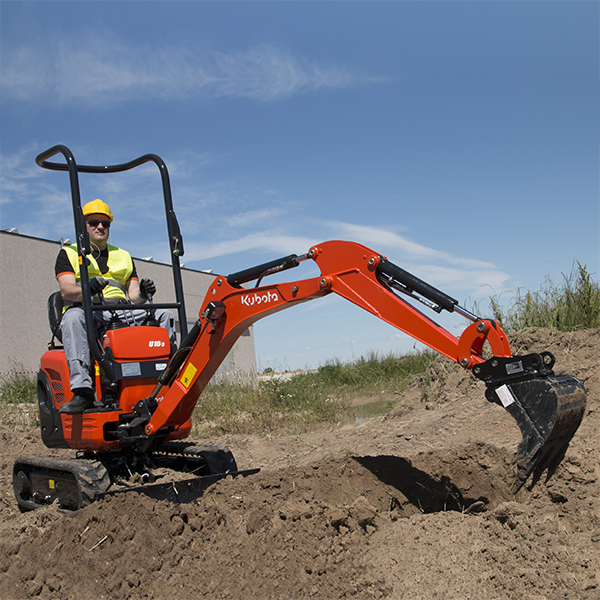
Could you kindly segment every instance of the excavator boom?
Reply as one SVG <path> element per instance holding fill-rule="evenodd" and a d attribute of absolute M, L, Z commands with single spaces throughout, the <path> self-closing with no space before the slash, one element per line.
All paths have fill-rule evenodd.
<path fill-rule="evenodd" d="M 183 345 L 181 362 L 174 360 L 161 379 L 154 398 L 163 385 L 168 387 L 156 409 L 151 415 L 145 430 L 149 436 L 191 417 L 197 399 L 237 339 L 247 328 L 260 319 L 300 303 L 336 293 L 471 371 L 487 385 L 486 397 L 506 409 L 516 420 L 524 437 L 518 453 L 519 470 L 515 490 L 519 489 L 533 472 L 537 476 L 547 467 L 551 472 L 560 461 L 583 416 L 586 403 L 585 390 L 579 381 L 569 375 L 558 379 L 551 370 L 555 360 L 550 354 L 513 357 L 505 334 L 497 322 L 477 317 L 458 305 L 457 301 L 388 261 L 385 257 L 360 244 L 346 241 L 330 241 L 313 246 L 304 257 L 293 255 L 215 280 L 209 290 L 198 321 Z M 260 282 L 267 275 L 298 266 L 300 262 L 311 259 L 319 266 L 322 275 L 314 278 L 247 289 L 240 286 L 255 279 Z M 436 312 L 456 312 L 473 321 L 458 338 L 417 309 L 397 292 L 419 301 Z M 493 358 L 483 358 L 483 347 L 487 342 Z"/>

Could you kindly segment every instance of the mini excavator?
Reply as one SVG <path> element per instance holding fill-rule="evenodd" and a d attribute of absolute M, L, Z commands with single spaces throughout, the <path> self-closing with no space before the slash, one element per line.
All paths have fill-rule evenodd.
<path fill-rule="evenodd" d="M 87 269 L 81 268 L 82 301 L 93 362 L 96 401 L 94 407 L 81 414 L 59 414 L 60 406 L 71 399 L 68 370 L 63 348 L 55 340 L 60 337 L 61 298 L 57 292 L 49 300 L 49 317 L 53 338 L 42 357 L 37 381 L 41 436 L 48 448 L 69 448 L 77 452 L 73 458 L 19 457 L 13 467 L 13 486 L 18 505 L 23 512 L 56 502 L 64 510 L 77 510 L 108 494 L 137 489 L 157 499 L 174 490 L 180 500 L 187 494 L 197 494 L 221 477 L 250 475 L 259 469 L 240 471 L 229 449 L 189 441 L 192 414 L 201 394 L 238 338 L 256 321 L 292 306 L 335 293 L 447 357 L 486 383 L 486 399 L 504 408 L 516 421 L 524 438 L 517 449 L 515 494 L 531 476 L 532 486 L 547 469 L 549 478 L 560 463 L 582 419 L 587 402 L 583 384 L 570 375 L 556 376 L 553 371 L 555 360 L 550 352 L 513 356 L 505 334 L 496 321 L 480 318 L 460 306 L 453 298 L 389 261 L 386 257 L 356 242 L 329 241 L 312 246 L 304 255 L 294 254 L 225 276 L 214 276 L 194 326 L 188 332 L 179 258 L 184 254 L 183 241 L 173 208 L 168 171 L 162 159 L 151 153 L 127 163 L 109 166 L 78 166 L 70 149 L 59 144 L 35 157 L 39 167 L 69 173 L 79 261 L 83 267 L 91 251 L 81 207 L 78 173 L 120 173 L 152 161 L 158 166 L 162 181 L 176 302 L 169 304 L 146 304 L 143 308 L 168 308 L 178 310 L 182 341 L 173 356 L 165 329 L 151 325 L 110 328 L 98 333 L 94 325 L 94 310 L 115 310 L 115 305 L 92 304 Z M 303 261 L 315 261 L 321 276 L 286 283 L 262 284 L 265 277 L 300 266 Z M 458 339 L 419 310 L 423 306 L 433 311 L 456 313 L 470 322 Z M 165 470 L 180 472 L 182 480 L 160 483 Z M 123 305 L 118 310 L 139 309 L 140 305 Z M 48 160 L 61 153 L 65 162 Z"/>

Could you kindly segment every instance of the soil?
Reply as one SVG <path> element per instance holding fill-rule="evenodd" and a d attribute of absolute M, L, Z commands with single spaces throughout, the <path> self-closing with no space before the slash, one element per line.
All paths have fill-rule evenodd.
<path fill-rule="evenodd" d="M 180 503 L 129 493 L 107 497 L 75 513 L 65 513 L 52 506 L 21 515 L 12 494 L 11 465 L 18 455 L 62 454 L 43 447 L 37 428 L 0 428 L 0 599 L 36 598 L 61 600 L 166 598 L 255 599 L 440 599 L 591 600 L 600 598 L 600 463 L 599 459 L 600 389 L 599 349 L 600 329 L 567 334 L 538 330 L 511 339 L 513 353 L 549 350 L 557 356 L 556 374 L 571 374 L 583 382 L 589 395 L 586 415 L 554 477 L 511 494 L 515 474 L 515 450 L 521 438 L 517 425 L 503 409 L 484 400 L 483 384 L 445 358 L 434 361 L 429 382 L 416 382 L 389 415 L 297 435 L 226 436 L 203 441 L 225 445 L 233 452 L 241 469 L 261 467 L 256 475 L 218 481 L 194 502 Z"/>

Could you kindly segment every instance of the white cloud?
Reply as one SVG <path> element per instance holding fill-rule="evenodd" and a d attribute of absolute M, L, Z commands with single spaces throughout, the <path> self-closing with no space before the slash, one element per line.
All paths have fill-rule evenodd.
<path fill-rule="evenodd" d="M 421 259 L 438 259 L 448 263 L 457 264 L 470 268 L 494 268 L 493 264 L 475 259 L 456 257 L 444 252 L 430 248 L 414 242 L 398 234 L 376 227 L 335 222 L 331 224 L 349 235 L 354 241 L 358 241 L 365 244 L 372 244 L 376 245 L 380 248 L 387 248 L 401 251 L 410 257 Z"/>
<path fill-rule="evenodd" d="M 272 221 L 282 216 L 286 213 L 282 207 L 269 207 L 267 208 L 236 213 L 225 217 L 227 226 L 229 227 L 242 228 L 246 229 L 252 226 L 257 226 L 263 223 Z"/>
<path fill-rule="evenodd" d="M 211 259 L 235 254 L 252 252 L 265 254 L 264 262 L 292 253 L 303 254 L 313 245 L 331 239 L 336 239 L 339 231 L 343 230 L 350 234 L 347 239 L 367 245 L 374 250 L 383 252 L 388 248 L 397 252 L 387 255 L 390 260 L 430 284 L 452 295 L 459 291 L 476 299 L 503 292 L 510 277 L 491 263 L 459 257 L 407 241 L 395 233 L 373 227 L 359 226 L 349 223 L 324 223 L 320 228 L 309 222 L 299 219 L 292 225 L 287 224 L 286 214 L 275 220 L 271 229 L 262 229 L 254 233 L 235 237 L 235 233 L 246 231 L 241 220 L 237 229 L 227 230 L 227 239 L 217 239 L 206 240 L 202 243 L 188 242 L 186 246 L 187 263 L 198 261 L 205 262 Z M 301 234 L 305 231 L 318 231 L 319 237 L 307 237 Z M 456 298 L 462 303 L 463 297 Z M 399 251 L 404 256 L 398 256 Z"/>
<path fill-rule="evenodd" d="M 457 298 L 462 303 L 466 295 L 475 300 L 504 292 L 510 277 L 492 263 L 458 256 L 416 243 L 398 233 L 374 226 L 336 221 L 322 221 L 306 215 L 305 206 L 280 196 L 277 191 L 239 181 L 207 182 L 198 181 L 185 166 L 187 162 L 197 163 L 201 157 L 182 155 L 169 160 L 180 171 L 175 206 L 184 238 L 186 264 L 192 268 L 208 268 L 212 259 L 241 254 L 234 262 L 242 268 L 294 253 L 304 254 L 315 244 L 340 237 L 366 245 L 421 279 Z M 2 228 L 18 226 L 22 233 L 53 239 L 71 236 L 72 214 L 66 173 L 48 173 L 33 164 L 34 147 L 15 154 L 2 156 Z M 118 215 L 113 232 L 115 243 L 125 245 L 135 255 L 147 255 L 148 239 L 153 240 L 153 254 L 157 260 L 168 261 L 159 177 L 153 164 L 121 175 L 94 178 L 93 188 L 86 183 L 82 189 L 82 198 L 99 197 L 107 201 Z M 312 264 L 311 276 L 318 276 L 318 267 L 308 260 L 303 271 Z M 270 199 L 268 206 L 263 202 L 266 194 Z M 24 204 L 32 208 L 22 212 Z"/>
<path fill-rule="evenodd" d="M 506 283 L 511 277 L 492 265 L 488 268 L 470 269 L 459 269 L 441 264 L 419 264 L 418 269 L 418 276 L 422 279 L 441 289 L 466 290 L 476 299 L 489 296 L 505 290 Z"/>
<path fill-rule="evenodd" d="M 461 257 L 416 243 L 396 233 L 376 227 L 339 222 L 330 222 L 331 227 L 337 232 L 343 232 L 349 239 L 366 245 L 377 251 L 387 255 L 387 258 L 426 282 L 444 291 L 457 290 L 465 291 L 477 299 L 504 291 L 510 276 L 500 270 L 492 263 L 476 259 Z"/>
<path fill-rule="evenodd" d="M 273 253 L 272 260 L 284 255 L 305 253 L 317 240 L 297 235 L 290 235 L 278 234 L 265 230 L 237 238 L 230 239 L 214 243 L 199 243 L 191 242 L 186 245 L 186 258 L 187 262 L 198 261 L 204 261 L 208 259 L 244 252 L 255 251 Z"/>
<path fill-rule="evenodd" d="M 260 101 L 270 101 L 321 89 L 337 89 L 376 79 L 362 78 L 343 67 L 320 65 L 307 59 L 295 57 L 285 50 L 264 43 L 244 51 L 226 52 L 196 48 L 164 46 L 150 49 L 140 46 L 132 46 L 110 34 L 93 33 L 57 40 L 53 43 L 46 40 L 44 45 L 3 48 L 0 89 L 6 98 L 63 106 L 110 106 L 134 100 L 157 99 L 175 101 L 225 97 L 248 98 Z"/>

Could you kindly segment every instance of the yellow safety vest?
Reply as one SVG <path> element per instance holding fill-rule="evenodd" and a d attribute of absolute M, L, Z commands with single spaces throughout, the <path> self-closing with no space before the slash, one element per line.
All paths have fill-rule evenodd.
<path fill-rule="evenodd" d="M 127 283 L 133 272 L 133 262 L 130 254 L 126 251 L 111 245 L 107 245 L 108 253 L 108 259 L 107 263 L 108 269 L 107 273 L 102 273 L 95 259 L 92 255 L 88 255 L 89 262 L 88 269 L 89 280 L 95 277 L 101 277 L 114 280 L 126 288 Z M 79 283 L 81 278 L 80 274 L 79 259 L 76 245 L 64 246 L 64 248 L 75 273 L 77 283 Z M 104 298 L 112 298 L 127 299 L 126 294 L 118 287 L 113 286 L 109 284 L 102 291 Z"/>

